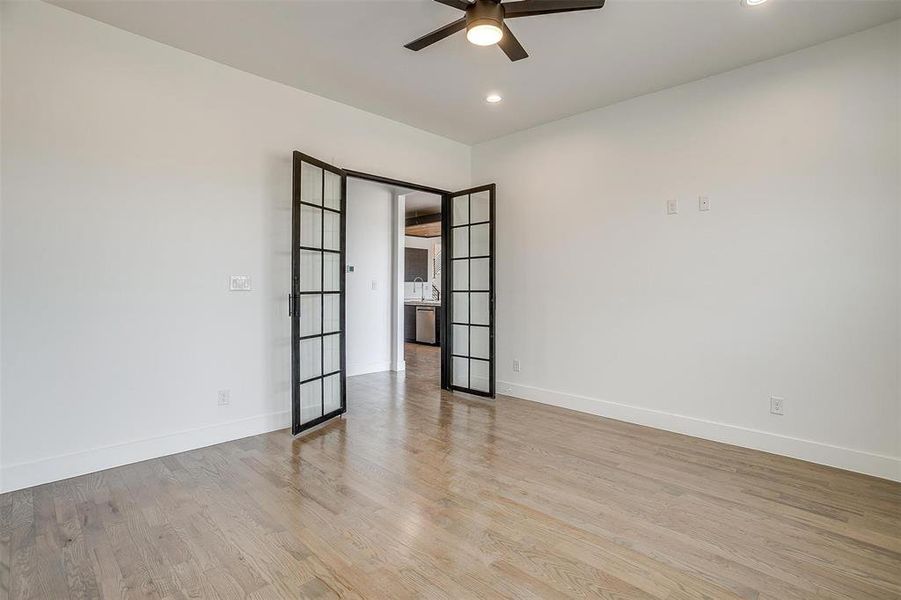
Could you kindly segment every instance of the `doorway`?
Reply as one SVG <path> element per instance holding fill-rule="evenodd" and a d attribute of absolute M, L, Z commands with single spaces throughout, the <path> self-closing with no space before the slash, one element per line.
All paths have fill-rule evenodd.
<path fill-rule="evenodd" d="M 389 308 L 359 317 L 360 331 L 368 335 L 379 320 L 390 322 L 388 360 L 374 361 L 380 370 L 405 371 L 406 344 L 418 377 L 435 376 L 435 364 L 442 389 L 493 397 L 495 373 L 495 184 L 453 192 L 344 169 L 295 151 L 292 214 L 292 283 L 287 306 L 291 322 L 292 376 L 292 430 L 295 435 L 347 412 L 347 378 L 371 368 L 348 364 L 348 354 L 371 347 L 366 339 L 357 340 L 348 321 L 348 289 L 382 292 Z M 390 266 L 378 277 L 359 277 L 354 260 L 348 262 L 348 235 L 354 235 L 352 244 L 380 229 L 373 219 L 364 218 L 348 230 L 348 181 L 381 185 L 389 191 L 391 220 L 380 232 L 390 238 Z M 411 230 L 409 277 L 407 281 L 407 227 Z M 358 306 L 372 307 L 374 297 L 365 297 Z M 374 258 L 364 249 L 359 260 Z M 406 211 L 406 197 L 410 197 L 411 211 Z"/>
<path fill-rule="evenodd" d="M 442 309 L 442 215 L 444 194 L 412 189 L 403 185 L 348 176 L 346 206 L 346 345 L 348 377 L 391 371 L 440 385 L 442 324 L 445 319 Z"/>

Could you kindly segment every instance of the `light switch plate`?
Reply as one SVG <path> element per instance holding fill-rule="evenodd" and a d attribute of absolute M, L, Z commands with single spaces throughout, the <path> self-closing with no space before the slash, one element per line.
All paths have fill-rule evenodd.
<path fill-rule="evenodd" d="M 252 291 L 251 281 L 251 277 L 246 275 L 231 275 L 229 281 L 229 291 Z"/>
<path fill-rule="evenodd" d="M 673 215 L 678 213 L 678 201 L 675 197 L 667 200 L 667 215 Z"/>

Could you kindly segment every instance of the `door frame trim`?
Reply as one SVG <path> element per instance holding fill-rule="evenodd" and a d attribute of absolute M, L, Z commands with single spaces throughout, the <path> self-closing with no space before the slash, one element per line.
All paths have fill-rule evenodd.
<path fill-rule="evenodd" d="M 443 195 L 451 193 L 449 191 L 411 182 L 395 179 L 373 174 L 348 169 L 344 169 L 347 176 L 370 181 L 380 183 L 413 189 L 413 190 L 426 192 L 438 195 Z"/>

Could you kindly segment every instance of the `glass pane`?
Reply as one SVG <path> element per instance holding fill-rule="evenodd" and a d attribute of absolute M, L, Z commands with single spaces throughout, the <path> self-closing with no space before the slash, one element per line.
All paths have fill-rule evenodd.
<path fill-rule="evenodd" d="M 453 341 L 452 354 L 467 356 L 469 355 L 469 325 L 453 325 L 452 328 Z"/>
<path fill-rule="evenodd" d="M 340 296 L 337 294 L 328 294 L 322 296 L 324 305 L 323 310 L 323 333 L 335 332 L 340 330 Z"/>
<path fill-rule="evenodd" d="M 321 295 L 311 294 L 299 296 L 299 306 L 300 336 L 304 336 L 321 333 L 321 328 L 322 317 L 321 310 Z"/>
<path fill-rule="evenodd" d="M 452 258 L 465 257 L 469 256 L 469 227 L 462 227 L 458 228 L 452 229 L 452 241 L 453 251 Z"/>
<path fill-rule="evenodd" d="M 489 191 L 484 191 L 471 195 L 471 205 L 470 203 L 471 217 L 470 222 L 475 223 L 487 221 L 490 219 L 490 195 Z"/>
<path fill-rule="evenodd" d="M 489 293 L 472 293 L 470 300 L 470 323 L 488 325 L 489 323 Z"/>
<path fill-rule="evenodd" d="M 489 235 L 489 224 L 484 224 L 470 227 L 470 256 L 486 256 L 490 254 Z"/>
<path fill-rule="evenodd" d="M 300 226 L 300 245 L 309 247 L 320 248 L 322 240 L 322 210 L 317 208 L 301 205 Z"/>
<path fill-rule="evenodd" d="M 469 370 L 469 359 L 464 358 L 452 357 L 452 385 L 468 388 L 469 386 Z"/>
<path fill-rule="evenodd" d="M 318 251 L 304 250 L 300 250 L 300 291 L 319 291 L 321 288 L 321 283 L 322 253 Z"/>
<path fill-rule="evenodd" d="M 340 250 L 340 223 L 341 215 L 328 211 L 323 211 L 325 220 L 324 224 L 323 241 L 323 247 L 327 249 L 336 250 Z"/>
<path fill-rule="evenodd" d="M 469 290 L 469 260 L 452 260 L 453 268 L 453 290 Z"/>
<path fill-rule="evenodd" d="M 322 205 L 322 169 L 304 162 L 301 166 L 301 201 L 313 204 Z"/>
<path fill-rule="evenodd" d="M 324 205 L 328 208 L 339 210 L 341 209 L 341 177 L 338 175 L 327 170 L 325 174 Z"/>
<path fill-rule="evenodd" d="M 473 359 L 469 361 L 470 377 L 470 389 L 486 392 L 490 392 L 490 375 L 489 362 L 485 361 Z"/>
<path fill-rule="evenodd" d="M 322 374 L 321 365 L 321 342 L 322 338 L 317 337 L 300 341 L 300 361 L 299 365 L 300 379 L 303 380 L 318 376 Z"/>
<path fill-rule="evenodd" d="M 340 255 L 335 253 L 324 253 L 324 291 L 340 291 Z"/>
<path fill-rule="evenodd" d="M 452 322 L 457 323 L 469 323 L 469 294 L 465 292 L 454 292 L 452 298 Z"/>
<path fill-rule="evenodd" d="M 471 289 L 485 291 L 489 290 L 490 278 L 489 263 L 490 259 L 486 258 L 482 259 L 472 259 L 470 262 L 470 281 Z"/>
<path fill-rule="evenodd" d="M 340 370 L 340 355 L 341 349 L 340 334 L 336 334 L 323 337 L 323 373 L 329 373 Z"/>
<path fill-rule="evenodd" d="M 467 195 L 454 197 L 452 201 L 453 207 L 453 216 L 452 225 L 458 225 L 467 224 L 469 221 L 469 196 Z"/>
<path fill-rule="evenodd" d="M 300 419 L 302 423 L 308 422 L 322 415 L 322 380 L 318 379 L 307 383 L 300 385 Z"/>
<path fill-rule="evenodd" d="M 323 379 L 323 389 L 324 411 L 326 414 L 339 409 L 341 406 L 341 381 L 340 374 L 336 374 Z"/>
<path fill-rule="evenodd" d="M 490 359 L 489 346 L 489 327 L 482 327 L 472 326 L 470 329 L 470 350 L 469 355 L 476 358 Z"/>

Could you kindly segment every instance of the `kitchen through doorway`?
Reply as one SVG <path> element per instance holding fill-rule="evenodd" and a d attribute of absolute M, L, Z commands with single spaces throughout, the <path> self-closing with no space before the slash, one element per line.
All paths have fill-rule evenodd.
<path fill-rule="evenodd" d="M 404 346 L 407 370 L 414 376 L 425 377 L 427 373 L 437 373 L 440 367 L 441 326 L 442 322 L 441 306 L 442 246 L 442 197 L 428 192 L 415 191 L 404 195 L 404 309 Z"/>

